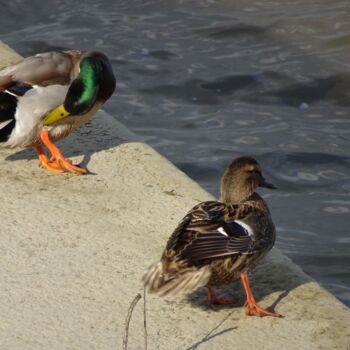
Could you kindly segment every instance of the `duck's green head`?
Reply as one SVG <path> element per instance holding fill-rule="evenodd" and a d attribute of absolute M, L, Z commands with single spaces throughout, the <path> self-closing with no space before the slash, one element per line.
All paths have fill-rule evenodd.
<path fill-rule="evenodd" d="M 104 54 L 97 52 L 91 52 L 81 58 L 79 66 L 80 69 L 79 74 L 76 79 L 72 82 L 68 90 L 64 103 L 53 111 L 45 118 L 44 123 L 45 125 L 49 125 L 70 115 L 82 115 L 87 113 L 98 103 L 102 104 L 114 93 L 116 82 L 109 60 Z"/>

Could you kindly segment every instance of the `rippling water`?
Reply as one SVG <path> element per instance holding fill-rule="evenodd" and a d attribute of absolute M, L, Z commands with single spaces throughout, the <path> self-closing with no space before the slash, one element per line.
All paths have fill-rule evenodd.
<path fill-rule="evenodd" d="M 119 81 L 118 92 L 107 105 L 106 109 L 211 192 L 217 195 L 219 177 L 231 158 L 244 154 L 255 155 L 262 164 L 267 178 L 279 187 L 278 191 L 264 192 L 269 203 L 278 229 L 277 245 L 307 272 L 350 306 L 350 167 L 350 121 L 349 117 L 350 95 L 350 1 L 234 1 L 230 0 L 164 1 L 109 0 L 67 1 L 13 0 L 2 5 L 0 16 L 0 38 L 24 55 L 47 50 L 63 48 L 100 49 L 110 56 Z"/>

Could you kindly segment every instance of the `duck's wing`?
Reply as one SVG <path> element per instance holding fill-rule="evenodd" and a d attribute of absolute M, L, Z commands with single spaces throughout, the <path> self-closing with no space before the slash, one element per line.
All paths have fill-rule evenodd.
<path fill-rule="evenodd" d="M 30 86 L 35 85 L 46 86 L 55 84 L 64 85 L 69 84 L 77 75 L 79 71 L 79 60 L 83 53 L 84 52 L 72 50 L 73 51 L 57 52 L 48 52 L 35 55 L 24 59 L 18 63 L 4 68 L 0 72 L 0 91 L 2 91 L 13 85 L 22 86 Z"/>
<path fill-rule="evenodd" d="M 228 206 L 219 202 L 210 201 L 199 204 L 188 213 L 170 238 L 167 247 L 167 251 L 174 251 L 178 259 L 187 262 L 191 265 L 197 265 L 204 260 L 239 254 L 251 254 L 254 243 L 252 236 L 252 231 L 250 227 L 238 219 L 239 206 Z"/>
<path fill-rule="evenodd" d="M 234 220 L 240 216 L 238 210 L 241 208 L 232 206 L 229 207 L 222 203 L 215 201 L 208 201 L 196 205 L 183 219 L 175 230 L 170 238 L 164 251 L 160 262 L 153 264 L 147 271 L 143 278 L 146 289 L 150 292 L 159 294 L 161 296 L 187 293 L 192 291 L 207 284 L 211 276 L 210 261 L 209 259 L 248 252 L 253 241 L 252 240 L 244 227 Z"/>

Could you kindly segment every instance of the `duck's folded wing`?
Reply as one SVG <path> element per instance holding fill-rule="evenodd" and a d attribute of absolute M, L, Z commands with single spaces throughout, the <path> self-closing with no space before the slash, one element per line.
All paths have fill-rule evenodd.
<path fill-rule="evenodd" d="M 254 242 L 246 225 L 237 220 L 237 221 L 216 223 L 216 225 L 208 225 L 208 230 L 203 230 L 195 232 L 195 238 L 181 251 L 181 258 L 194 263 L 202 260 L 222 257 L 231 255 L 242 254 L 251 254 Z"/>
<path fill-rule="evenodd" d="M 225 209 L 225 205 L 222 203 L 214 201 L 206 201 L 208 202 L 203 202 L 197 205 L 189 211 L 179 224 L 169 239 L 167 245 L 166 250 L 173 250 L 176 252 L 182 251 L 183 247 L 187 245 L 189 241 L 193 240 L 192 233 L 196 228 L 207 227 L 211 223 L 221 219 L 223 215 L 223 210 Z"/>
<path fill-rule="evenodd" d="M 73 51 L 71 52 L 48 52 L 25 58 L 18 63 L 4 68 L 0 71 L 0 91 L 2 91 L 13 84 L 36 85 L 40 85 L 45 86 L 55 84 L 65 85 L 72 81 L 73 78 L 74 68 L 79 59 L 79 51 Z"/>
<path fill-rule="evenodd" d="M 231 211 L 230 220 L 227 219 L 227 206 L 222 203 L 214 201 L 209 201 L 201 203 L 193 208 L 180 223 L 170 238 L 166 249 L 175 253 L 179 260 L 184 260 L 190 263 L 195 263 L 204 259 L 220 257 L 237 254 L 250 254 L 254 242 L 252 238 L 252 233 L 249 227 L 239 220 L 234 220 L 234 208 L 231 207 Z"/>

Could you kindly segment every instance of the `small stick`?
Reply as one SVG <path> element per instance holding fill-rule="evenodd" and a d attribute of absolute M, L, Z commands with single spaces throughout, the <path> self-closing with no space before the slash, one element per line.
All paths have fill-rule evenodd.
<path fill-rule="evenodd" d="M 144 310 L 144 349 L 147 350 L 148 341 L 147 326 L 146 309 L 146 290 L 144 286 L 143 296 L 144 298 L 144 306 L 143 304 Z"/>
<path fill-rule="evenodd" d="M 127 350 L 128 346 L 128 338 L 129 326 L 132 314 L 133 311 L 136 305 L 141 298 L 141 295 L 138 293 L 133 300 L 130 305 L 127 316 L 126 321 L 124 334 L 123 341 L 123 349 L 126 350 Z"/>

